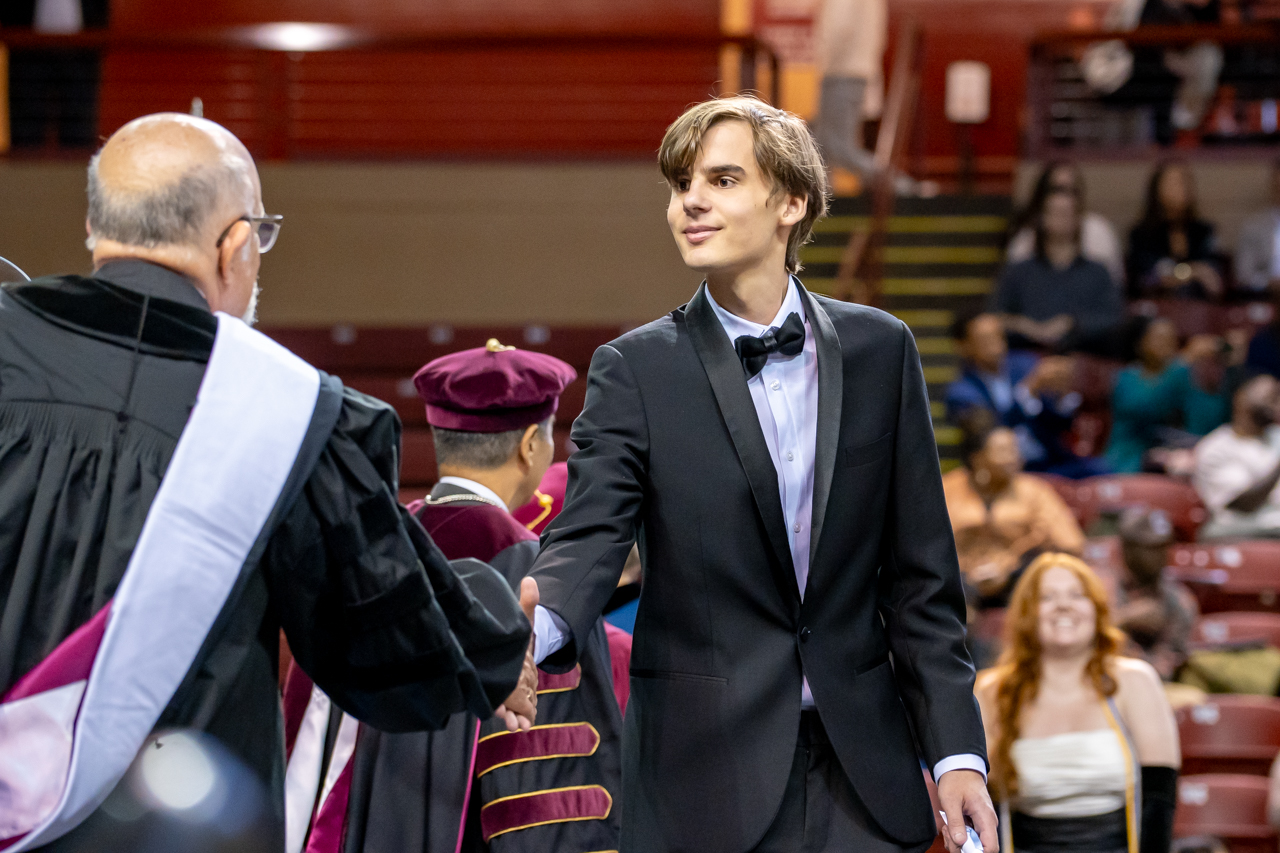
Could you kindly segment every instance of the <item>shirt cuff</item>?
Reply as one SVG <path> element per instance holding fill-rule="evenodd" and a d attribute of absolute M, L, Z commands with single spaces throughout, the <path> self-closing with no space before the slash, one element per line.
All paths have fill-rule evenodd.
<path fill-rule="evenodd" d="M 1017 403 L 1024 413 L 1029 417 L 1033 418 L 1038 416 L 1043 410 L 1043 403 L 1024 383 L 1020 383 L 1014 387 L 1014 396 Z"/>
<path fill-rule="evenodd" d="M 972 770 L 980 773 L 986 782 L 987 776 L 987 766 L 983 758 L 975 754 L 958 754 L 943 759 L 936 764 L 933 769 L 933 775 L 935 782 L 939 782 L 942 776 L 948 772 L 961 769 Z"/>
<path fill-rule="evenodd" d="M 1061 415 L 1065 417 L 1072 416 L 1081 405 L 1083 401 L 1083 397 L 1081 393 L 1073 391 L 1066 394 L 1059 399 L 1055 406 L 1056 411 Z"/>
<path fill-rule="evenodd" d="M 536 664 L 541 664 L 547 657 L 565 646 L 571 633 L 568 625 L 561 617 L 541 605 L 535 606 L 533 630 L 534 634 L 534 658 Z"/>

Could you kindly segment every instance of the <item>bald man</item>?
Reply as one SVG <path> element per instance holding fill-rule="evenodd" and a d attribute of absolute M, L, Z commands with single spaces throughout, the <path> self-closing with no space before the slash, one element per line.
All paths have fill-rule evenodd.
<path fill-rule="evenodd" d="M 385 731 L 433 729 L 461 710 L 486 718 L 501 709 L 514 727 L 533 717 L 535 676 L 528 657 L 532 600 L 519 602 L 501 576 L 478 561 L 449 563 L 419 524 L 396 502 L 400 423 L 389 406 L 350 390 L 251 329 L 261 254 L 274 244 L 281 218 L 265 214 L 257 172 L 248 151 L 224 128 L 202 119 L 166 114 L 137 119 L 113 135 L 89 165 L 87 224 L 94 274 L 66 275 L 0 288 L 0 845 L 11 851 L 104 849 L 92 840 L 125 832 L 101 805 L 155 731 L 191 727 L 213 736 L 252 770 L 270 793 L 276 849 L 283 849 L 284 746 L 277 686 L 278 637 L 283 627 L 296 661 L 341 709 Z"/>

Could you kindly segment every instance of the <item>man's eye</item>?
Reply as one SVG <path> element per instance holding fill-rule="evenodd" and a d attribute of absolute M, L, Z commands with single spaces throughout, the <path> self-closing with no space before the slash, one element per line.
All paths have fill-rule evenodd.
<path fill-rule="evenodd" d="M 677 181 L 675 185 L 677 190 L 677 191 L 684 192 L 688 190 L 689 186 L 688 180 L 682 180 Z"/>
<path fill-rule="evenodd" d="M 718 182 L 718 186 L 721 188 L 728 188 L 732 186 L 734 182 L 732 178 L 725 177 L 721 177 Z"/>

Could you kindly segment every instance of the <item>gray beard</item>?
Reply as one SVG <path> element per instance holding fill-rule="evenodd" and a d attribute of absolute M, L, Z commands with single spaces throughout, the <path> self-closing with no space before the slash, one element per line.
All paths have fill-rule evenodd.
<path fill-rule="evenodd" d="M 257 323 L 257 305 L 260 292 L 260 288 L 257 282 L 255 282 L 248 307 L 240 319 L 252 328 Z"/>

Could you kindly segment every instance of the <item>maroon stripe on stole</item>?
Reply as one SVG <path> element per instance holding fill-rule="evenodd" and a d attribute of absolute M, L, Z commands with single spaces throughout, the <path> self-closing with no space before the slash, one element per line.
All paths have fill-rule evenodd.
<path fill-rule="evenodd" d="M 55 689 L 88 678 L 106 629 L 112 602 L 108 601 L 89 621 L 82 625 L 55 647 L 53 651 L 10 688 L 0 701 L 10 702 Z"/>
<path fill-rule="evenodd" d="M 347 820 L 349 800 L 356 754 L 354 750 L 339 775 L 328 795 L 320 805 L 313 817 L 309 835 L 303 853 L 340 853 L 343 849 Z M 357 747 L 359 742 L 359 729 L 357 739 Z"/>
<path fill-rule="evenodd" d="M 297 664 L 296 661 L 290 661 L 282 694 L 282 704 L 285 732 L 286 760 L 290 757 L 299 731 L 312 695 L 313 682 Z"/>
<path fill-rule="evenodd" d="M 481 739 L 477 747 L 475 779 L 492 770 L 508 764 L 554 758 L 588 756 L 594 754 L 600 743 L 600 737 L 596 729 L 588 723 L 565 724 L 535 727 L 523 732 L 502 732 Z"/>
<path fill-rule="evenodd" d="M 571 671 L 559 674 L 548 673 L 541 669 L 538 670 L 538 680 L 537 693 L 570 691 L 578 688 L 582 677 L 580 665 L 576 665 Z"/>
<path fill-rule="evenodd" d="M 482 836 L 486 843 L 498 835 L 535 826 L 561 822 L 606 819 L 611 811 L 612 799 L 607 790 L 598 785 L 591 785 L 534 792 L 496 800 L 482 807 L 480 820 Z"/>

